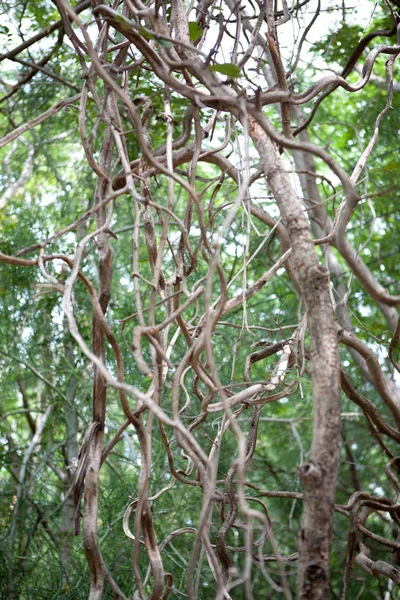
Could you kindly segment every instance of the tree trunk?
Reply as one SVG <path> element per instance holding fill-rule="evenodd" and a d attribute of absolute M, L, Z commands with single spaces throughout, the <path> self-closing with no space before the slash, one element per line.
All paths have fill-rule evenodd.
<path fill-rule="evenodd" d="M 314 410 L 313 419 L 313 439 L 309 462 L 298 467 L 303 490 L 303 510 L 301 528 L 298 537 L 299 565 L 298 576 L 298 598 L 302 600 L 327 600 L 329 592 L 329 560 L 332 536 L 333 510 L 339 462 L 340 436 L 340 382 L 337 334 L 330 295 L 328 271 L 320 265 L 316 254 L 309 223 L 304 213 L 303 207 L 292 186 L 276 147 L 261 127 L 251 118 L 250 123 L 250 134 L 259 154 L 269 187 L 277 203 L 283 220 L 288 232 L 293 252 L 293 264 L 296 270 L 301 294 L 305 307 L 311 344 L 311 371 Z"/>

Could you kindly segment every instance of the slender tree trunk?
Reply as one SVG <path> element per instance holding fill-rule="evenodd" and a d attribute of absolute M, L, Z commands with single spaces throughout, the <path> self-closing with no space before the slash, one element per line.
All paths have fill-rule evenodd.
<path fill-rule="evenodd" d="M 69 578 L 72 559 L 72 543 L 74 532 L 75 504 L 73 495 L 71 492 L 71 486 L 73 482 L 78 454 L 78 445 L 77 441 L 78 423 L 75 398 L 76 384 L 75 376 L 71 375 L 67 387 L 67 394 L 68 404 L 65 408 L 66 436 L 64 451 L 66 474 L 64 485 L 65 502 L 64 502 L 61 527 L 62 542 L 61 543 L 61 557 L 63 568 L 63 583 L 67 583 Z M 67 321 L 65 317 L 64 322 L 64 343 L 65 355 L 72 367 L 74 364 L 74 356 L 72 339 L 69 333 Z"/>
<path fill-rule="evenodd" d="M 87 463 L 84 498 L 85 504 L 83 526 L 84 547 L 91 574 L 91 585 L 89 600 L 101 600 L 103 596 L 104 576 L 100 551 L 98 545 L 98 514 L 99 476 L 104 435 L 105 413 L 107 389 L 103 377 L 96 367 L 94 367 L 93 402 L 93 433 L 89 438 L 89 442 L 87 450 Z M 99 266 L 99 302 L 104 314 L 106 313 L 110 296 L 110 291 L 112 272 L 112 258 L 111 251 L 108 241 L 108 235 L 102 231 L 96 238 Z M 95 315 L 92 322 L 92 340 L 93 352 L 105 362 L 105 341 L 102 323 Z M 109 170 L 112 157 L 113 139 L 111 131 L 109 128 L 105 134 L 100 162 L 100 167 L 106 174 Z M 99 179 L 97 183 L 95 195 L 95 203 L 100 204 L 107 192 L 109 183 L 105 180 Z M 105 209 L 100 209 L 96 214 L 96 225 L 99 229 L 105 222 Z"/>
<path fill-rule="evenodd" d="M 264 131 L 254 120 L 250 120 L 250 134 L 260 156 L 269 187 L 277 203 L 289 236 L 293 252 L 293 264 L 297 272 L 299 285 L 306 312 L 311 344 L 311 371 L 314 410 L 312 447 L 309 462 L 298 467 L 303 490 L 303 514 L 298 540 L 299 561 L 298 582 L 298 600 L 327 600 L 329 593 L 329 560 L 332 536 L 333 510 L 339 462 L 340 434 L 340 382 L 337 334 L 330 295 L 328 271 L 320 265 L 314 247 L 309 223 L 306 217 L 300 200 L 295 193 L 276 147 Z"/>

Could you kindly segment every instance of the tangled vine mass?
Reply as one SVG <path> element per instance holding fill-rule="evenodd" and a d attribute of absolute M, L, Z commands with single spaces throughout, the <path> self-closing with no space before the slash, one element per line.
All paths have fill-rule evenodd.
<path fill-rule="evenodd" d="M 396 599 L 400 585 L 400 461 L 397 448 L 400 439 L 399 198 L 398 126 L 399 88 L 396 58 L 400 52 L 400 3 L 392 1 L 350 3 L 321 0 L 199 0 L 84 0 L 74 4 L 65 0 L 27 0 L 2 6 L 4 24 L 0 28 L 0 150 L 1 386 L 4 400 L 0 409 L 1 597 L 11 600 L 34 598 L 209 599 Z"/>

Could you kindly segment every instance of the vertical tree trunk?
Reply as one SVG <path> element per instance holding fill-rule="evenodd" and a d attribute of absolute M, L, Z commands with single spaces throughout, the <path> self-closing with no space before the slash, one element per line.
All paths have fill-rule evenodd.
<path fill-rule="evenodd" d="M 87 463 L 84 498 L 85 504 L 83 526 L 84 547 L 91 574 L 91 586 L 89 600 L 101 600 L 103 596 L 104 576 L 100 551 L 98 545 L 98 513 L 99 479 L 104 433 L 106 398 L 107 390 L 104 379 L 96 367 L 94 366 L 93 401 L 93 435 L 90 436 L 87 451 Z M 112 257 L 107 234 L 102 231 L 96 238 L 99 266 L 99 303 L 105 315 L 110 297 L 110 292 L 112 272 Z M 103 328 L 100 320 L 93 315 L 92 326 L 92 347 L 95 354 L 105 362 L 105 342 Z M 113 137 L 109 127 L 105 134 L 100 162 L 100 167 L 104 173 L 108 173 L 112 159 Z M 95 194 L 95 205 L 101 203 L 107 193 L 109 182 L 100 178 L 97 183 Z M 105 209 L 103 208 L 96 213 L 96 225 L 99 229 L 105 222 Z"/>
<path fill-rule="evenodd" d="M 62 541 L 60 546 L 61 550 L 61 557 L 63 568 L 63 583 L 67 583 L 69 578 L 69 573 L 72 560 L 72 541 L 74 533 L 75 504 L 73 495 L 70 488 L 73 482 L 75 471 L 78 452 L 77 434 L 78 432 L 78 421 L 75 396 L 76 386 L 76 379 L 74 375 L 71 375 L 67 387 L 67 392 L 68 404 L 65 408 L 66 413 L 65 417 L 66 423 L 66 438 L 64 450 L 64 454 L 66 470 L 65 471 L 66 475 L 64 483 L 64 488 L 65 500 L 63 508 L 61 528 Z M 67 320 L 65 316 L 64 321 L 64 345 L 65 355 L 71 366 L 74 366 L 74 355 L 72 339 L 69 333 Z"/>
<path fill-rule="evenodd" d="M 289 236 L 293 252 L 293 264 L 296 269 L 303 302 L 305 307 L 311 343 L 311 374 L 314 412 L 312 446 L 309 462 L 298 467 L 303 490 L 303 510 L 301 526 L 298 538 L 299 564 L 298 579 L 298 598 L 302 600 L 327 600 L 329 593 L 329 561 L 332 536 L 333 509 L 339 461 L 340 435 L 340 385 L 337 335 L 330 295 L 328 271 L 320 265 L 314 247 L 310 227 L 301 203 L 292 186 L 276 147 L 261 127 L 251 118 L 250 123 L 250 134 L 260 156 L 269 187 L 277 203 Z"/>

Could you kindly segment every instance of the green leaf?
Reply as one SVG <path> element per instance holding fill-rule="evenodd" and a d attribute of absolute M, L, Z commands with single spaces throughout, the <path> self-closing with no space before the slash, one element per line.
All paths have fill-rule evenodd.
<path fill-rule="evenodd" d="M 392 351 L 392 358 L 397 362 L 399 362 L 400 356 L 400 344 L 398 341 Z"/>
<path fill-rule="evenodd" d="M 203 34 L 203 30 L 198 24 L 196 21 L 191 21 L 188 23 L 189 29 L 189 33 L 190 41 L 195 41 L 199 39 L 202 35 Z"/>
<path fill-rule="evenodd" d="M 400 169 L 400 162 L 398 161 L 390 161 L 385 165 L 370 169 L 370 173 L 377 173 L 386 172 L 399 171 Z"/>
<path fill-rule="evenodd" d="M 222 63 L 220 64 L 218 63 L 210 67 L 211 70 L 220 73 L 229 77 L 230 78 L 235 78 L 240 76 L 240 69 L 235 64 L 231 63 Z"/>
<path fill-rule="evenodd" d="M 139 27 L 139 34 L 144 38 L 148 40 L 150 40 L 154 39 L 154 36 L 153 36 L 142 27 Z"/>
<path fill-rule="evenodd" d="M 392 161 L 383 167 L 377 168 L 372 170 L 377 172 L 380 171 L 395 171 L 400 170 L 400 162 L 398 161 Z"/>
<path fill-rule="evenodd" d="M 127 22 L 127 20 L 123 17 L 119 15 L 115 15 L 115 18 L 118 23 L 126 30 L 130 30 L 131 28 Z"/>
<path fill-rule="evenodd" d="M 160 45 L 166 48 L 172 48 L 173 46 L 173 45 L 170 41 L 158 38 L 157 37 L 157 41 L 161 44 Z"/>

